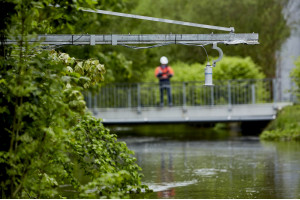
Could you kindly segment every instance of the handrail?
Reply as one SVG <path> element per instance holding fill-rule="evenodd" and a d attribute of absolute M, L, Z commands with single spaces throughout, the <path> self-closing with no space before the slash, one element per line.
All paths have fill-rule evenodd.
<path fill-rule="evenodd" d="M 279 86 L 279 79 L 251 79 L 237 80 L 220 80 L 214 82 L 215 86 L 213 87 L 205 87 L 202 81 L 172 82 L 171 83 L 172 102 L 174 107 L 199 106 L 204 106 L 227 105 L 230 107 L 233 105 L 240 104 L 274 103 L 282 101 L 281 100 L 277 93 Z M 87 108 L 135 108 L 140 109 L 144 107 L 156 107 L 160 106 L 160 94 L 159 83 L 111 83 L 102 86 L 98 91 L 88 92 L 89 91 L 84 92 L 85 99 L 87 103 Z M 164 105 L 167 105 L 167 96 L 165 93 L 164 98 Z"/>

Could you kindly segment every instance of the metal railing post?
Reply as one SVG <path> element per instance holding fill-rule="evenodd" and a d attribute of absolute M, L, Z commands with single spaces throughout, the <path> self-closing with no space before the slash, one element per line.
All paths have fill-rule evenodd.
<path fill-rule="evenodd" d="M 182 87 L 183 101 L 183 110 L 185 113 L 186 109 L 186 84 L 184 81 Z"/>
<path fill-rule="evenodd" d="M 97 108 L 98 104 L 97 103 L 97 96 L 98 95 L 94 94 L 94 103 L 93 108 Z"/>
<path fill-rule="evenodd" d="M 232 106 L 231 93 L 231 84 L 229 80 L 228 82 L 227 88 L 228 92 L 228 111 L 231 111 L 232 110 Z"/>
<path fill-rule="evenodd" d="M 112 106 L 116 108 L 117 107 L 116 98 L 116 85 L 114 85 L 114 91 L 113 89 L 114 93 L 114 96 L 113 94 L 114 98 L 114 106 Z"/>
<path fill-rule="evenodd" d="M 292 91 L 291 93 L 292 89 L 292 81 L 290 78 L 289 83 L 289 90 L 287 90 L 288 92 L 287 96 L 288 95 L 289 96 L 288 99 L 289 102 L 292 102 Z M 286 100 L 285 99 L 285 101 L 286 101 Z"/>
<path fill-rule="evenodd" d="M 132 107 L 131 106 L 131 89 L 129 85 L 127 92 L 128 94 L 127 98 L 128 96 L 128 108 Z"/>
<path fill-rule="evenodd" d="M 251 84 L 251 88 L 252 98 L 252 104 L 255 104 L 256 102 L 255 89 L 255 84 Z"/>
<path fill-rule="evenodd" d="M 211 87 L 211 106 L 215 105 L 214 104 L 214 87 Z"/>
<path fill-rule="evenodd" d="M 88 95 L 88 108 L 89 108 L 93 107 L 91 106 L 92 104 L 92 100 L 91 93 L 89 90 Z"/>
<path fill-rule="evenodd" d="M 138 113 L 141 113 L 141 94 L 140 87 L 140 83 L 138 83 L 137 86 L 137 99 L 138 103 L 137 101 L 138 105 Z"/>
<path fill-rule="evenodd" d="M 101 96 L 102 98 L 101 93 L 101 89 L 99 87 L 98 92 L 99 104 L 99 108 L 101 108 L 102 102 Z"/>
<path fill-rule="evenodd" d="M 272 79 L 273 89 L 272 87 L 273 91 L 273 99 L 274 107 L 277 101 L 277 94 L 276 87 L 277 89 L 276 84 L 277 83 L 276 79 Z"/>

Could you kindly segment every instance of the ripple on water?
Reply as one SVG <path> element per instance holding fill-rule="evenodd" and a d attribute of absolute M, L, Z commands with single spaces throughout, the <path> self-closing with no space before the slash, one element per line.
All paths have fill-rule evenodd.
<path fill-rule="evenodd" d="M 206 168 L 201 168 L 203 169 L 198 169 L 194 170 L 194 172 L 196 175 L 205 176 L 212 176 L 217 174 L 218 173 L 223 172 L 227 172 L 227 170 L 226 169 L 222 169 Z"/>
<path fill-rule="evenodd" d="M 163 191 L 173 188 L 178 187 L 182 187 L 194 184 L 198 181 L 196 180 L 190 180 L 192 181 L 175 182 L 168 182 L 158 183 L 160 184 L 156 183 L 143 183 L 149 186 L 148 187 L 154 191 L 155 192 Z"/>

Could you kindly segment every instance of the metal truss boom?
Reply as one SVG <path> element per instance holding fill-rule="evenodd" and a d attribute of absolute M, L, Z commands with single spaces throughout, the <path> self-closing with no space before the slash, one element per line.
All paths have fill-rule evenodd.
<path fill-rule="evenodd" d="M 238 34 L 234 33 L 229 33 L 227 34 L 122 34 L 100 35 L 93 35 L 89 34 L 79 35 L 39 35 L 34 39 L 29 40 L 29 43 L 39 42 L 44 45 L 100 45 L 104 44 L 117 45 L 123 45 L 132 44 L 136 45 L 149 44 L 164 44 L 168 43 L 177 44 L 204 44 L 221 43 L 229 45 L 244 44 L 252 45 L 259 44 L 258 39 L 258 33 L 242 33 Z M 17 44 L 18 38 L 14 39 L 6 40 L 6 44 Z"/>

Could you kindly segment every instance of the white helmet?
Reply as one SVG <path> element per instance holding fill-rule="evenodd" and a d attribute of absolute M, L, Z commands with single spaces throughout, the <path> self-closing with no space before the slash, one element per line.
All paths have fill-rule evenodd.
<path fill-rule="evenodd" d="M 160 63 L 163 64 L 168 64 L 168 60 L 167 57 L 163 56 L 160 58 Z"/>

